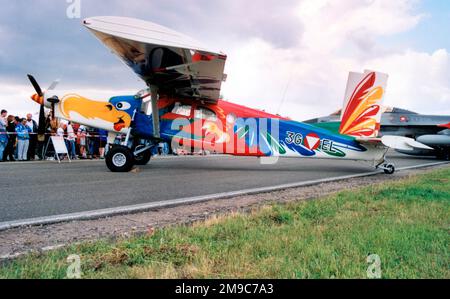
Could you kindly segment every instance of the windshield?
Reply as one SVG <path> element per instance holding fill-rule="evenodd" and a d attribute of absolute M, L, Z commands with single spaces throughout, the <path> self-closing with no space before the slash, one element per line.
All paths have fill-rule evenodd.
<path fill-rule="evenodd" d="M 147 89 L 143 89 L 138 92 L 135 96 L 136 99 L 140 99 L 146 97 L 151 94 L 150 88 L 145 88 Z"/>

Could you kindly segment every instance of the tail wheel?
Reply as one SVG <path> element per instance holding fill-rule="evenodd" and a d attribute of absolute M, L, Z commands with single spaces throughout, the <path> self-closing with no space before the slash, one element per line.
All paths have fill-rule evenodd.
<path fill-rule="evenodd" d="M 383 169 L 385 173 L 390 175 L 395 173 L 395 166 L 392 164 L 386 164 L 385 166 L 384 164 L 384 169 Z"/>
<path fill-rule="evenodd" d="M 105 158 L 106 164 L 110 171 L 115 172 L 129 172 L 132 168 L 135 163 L 132 151 L 128 147 L 120 146 L 115 146 L 110 149 L 107 154 Z"/>
<path fill-rule="evenodd" d="M 147 165 L 151 158 L 152 154 L 151 148 L 139 154 L 134 157 L 135 163 L 137 165 Z"/>

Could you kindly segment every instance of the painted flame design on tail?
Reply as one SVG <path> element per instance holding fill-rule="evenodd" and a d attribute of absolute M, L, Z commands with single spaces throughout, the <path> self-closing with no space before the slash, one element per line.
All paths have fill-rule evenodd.
<path fill-rule="evenodd" d="M 380 124 L 382 111 L 381 106 L 384 94 L 388 76 L 385 74 L 374 72 L 366 72 L 364 74 L 356 73 L 350 73 L 346 91 L 345 104 L 341 119 L 340 134 L 348 135 L 356 137 L 377 137 L 380 129 Z"/>

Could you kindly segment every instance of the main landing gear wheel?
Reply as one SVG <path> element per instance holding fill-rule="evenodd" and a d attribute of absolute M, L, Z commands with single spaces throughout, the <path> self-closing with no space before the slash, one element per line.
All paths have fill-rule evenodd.
<path fill-rule="evenodd" d="M 134 157 L 135 163 L 137 165 L 147 165 L 151 158 L 152 154 L 151 148 L 139 154 Z"/>
<path fill-rule="evenodd" d="M 132 151 L 128 147 L 120 146 L 113 146 L 108 152 L 105 159 L 107 167 L 113 172 L 129 172 L 132 168 L 135 162 Z"/>

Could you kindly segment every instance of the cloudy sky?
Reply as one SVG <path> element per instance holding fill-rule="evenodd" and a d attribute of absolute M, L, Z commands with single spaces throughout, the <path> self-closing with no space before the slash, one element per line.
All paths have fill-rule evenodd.
<path fill-rule="evenodd" d="M 158 23 L 189 35 L 214 48 L 218 48 L 228 55 L 226 70 L 228 77 L 221 94 L 228 100 L 300 120 L 327 114 L 341 108 L 348 72 L 370 69 L 390 74 L 385 104 L 427 113 L 450 114 L 450 1 L 446 0 L 240 0 L 81 0 L 81 19 L 67 17 L 67 8 L 73 0 L 0 0 L 0 107 L 14 114 L 38 111 L 38 107 L 27 100 L 33 91 L 26 78 L 27 73 L 34 74 L 44 88 L 57 78 L 61 79 L 60 89 L 73 91 L 106 100 L 112 95 L 133 94 L 146 85 L 80 25 L 82 18 L 101 15 L 110 15 L 134 17 Z"/>

